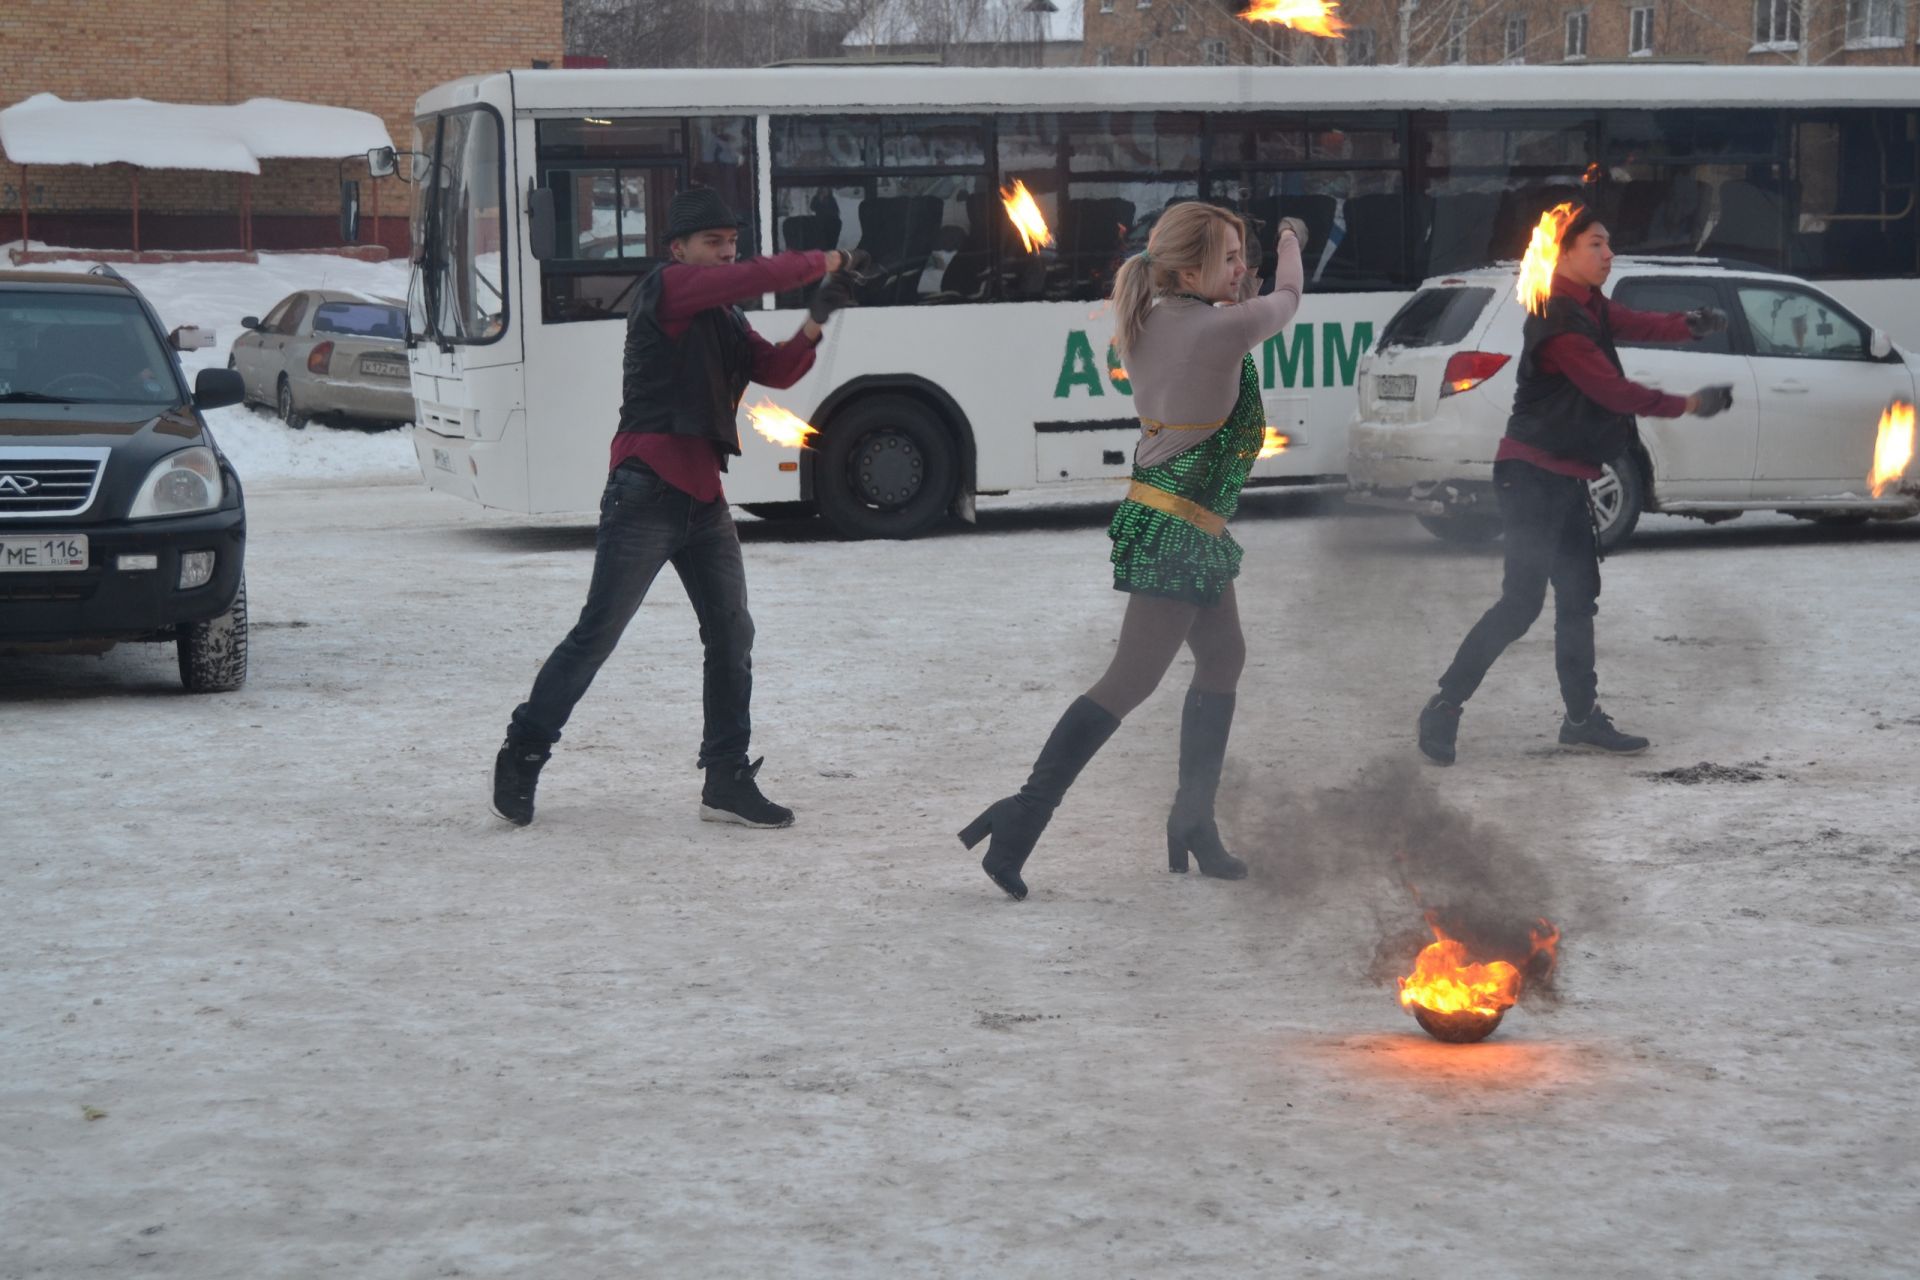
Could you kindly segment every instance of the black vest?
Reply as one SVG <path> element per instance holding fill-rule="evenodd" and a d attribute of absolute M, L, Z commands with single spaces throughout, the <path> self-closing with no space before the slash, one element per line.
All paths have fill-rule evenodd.
<path fill-rule="evenodd" d="M 629 317 L 623 364 L 623 394 L 618 433 L 658 433 L 706 438 L 718 446 L 724 471 L 727 457 L 741 453 L 736 414 L 752 372 L 753 350 L 744 313 L 736 306 L 713 307 L 698 313 L 677 341 L 664 332 L 657 317 L 663 271 L 656 269 L 640 285 Z"/>
<path fill-rule="evenodd" d="M 1505 432 L 1508 437 L 1551 454 L 1599 465 L 1619 459 L 1636 437 L 1636 423 L 1631 415 L 1613 413 L 1591 399 L 1564 375 L 1541 373 L 1536 360 L 1539 347 L 1550 338 L 1566 333 L 1584 334 L 1600 348 L 1617 371 L 1624 372 L 1607 324 L 1605 299 L 1600 297 L 1601 319 L 1597 322 L 1588 310 L 1571 297 L 1550 297 L 1544 315 L 1529 315 L 1523 325 L 1523 343 L 1512 412 Z"/>

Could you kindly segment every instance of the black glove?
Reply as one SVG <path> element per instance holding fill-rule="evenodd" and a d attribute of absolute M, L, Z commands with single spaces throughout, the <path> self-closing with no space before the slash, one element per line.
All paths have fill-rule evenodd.
<path fill-rule="evenodd" d="M 1733 388 L 1731 384 L 1719 384 L 1701 388 L 1694 396 L 1696 403 L 1695 415 L 1704 418 L 1712 417 L 1730 408 L 1733 400 Z"/>
<path fill-rule="evenodd" d="M 817 324 L 824 325 L 835 312 L 853 304 L 853 283 L 843 272 L 826 276 L 816 288 L 808 308 L 809 317 Z"/>
<path fill-rule="evenodd" d="M 1685 313 L 1685 321 L 1692 336 L 1697 339 L 1724 331 L 1728 325 L 1728 315 L 1720 308 L 1708 306 L 1696 309 Z"/>
<path fill-rule="evenodd" d="M 850 277 L 856 282 L 863 282 L 868 275 L 872 264 L 871 256 L 865 250 L 855 249 L 839 251 L 843 262 L 840 268 L 835 274 Z"/>

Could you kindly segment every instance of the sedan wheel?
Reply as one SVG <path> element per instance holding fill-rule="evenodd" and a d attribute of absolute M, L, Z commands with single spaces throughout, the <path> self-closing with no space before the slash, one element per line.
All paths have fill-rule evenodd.
<path fill-rule="evenodd" d="M 279 416 L 288 427 L 297 430 L 303 430 L 308 424 L 310 417 L 295 406 L 290 382 L 283 376 L 278 383 L 277 406 Z"/>

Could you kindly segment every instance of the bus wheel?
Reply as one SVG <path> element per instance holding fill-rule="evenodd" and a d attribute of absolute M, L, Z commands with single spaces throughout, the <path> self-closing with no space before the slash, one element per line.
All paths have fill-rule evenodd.
<path fill-rule="evenodd" d="M 955 446 L 939 418 L 919 401 L 903 395 L 880 395 L 858 401 L 833 417 L 815 467 L 815 497 L 821 514 L 842 537 L 903 539 L 917 536 L 942 519 L 952 500 L 958 472 Z"/>

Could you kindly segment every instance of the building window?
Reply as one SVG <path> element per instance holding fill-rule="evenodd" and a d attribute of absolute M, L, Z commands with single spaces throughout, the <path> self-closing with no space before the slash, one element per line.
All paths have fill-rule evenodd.
<path fill-rule="evenodd" d="M 1134 49 L 1132 59 L 1132 65 L 1142 67 L 1150 65 L 1148 48 L 1143 44 Z"/>
<path fill-rule="evenodd" d="M 1848 0 L 1847 13 L 1846 44 L 1854 48 L 1899 47 L 1905 43 L 1905 5 L 1898 0 Z"/>
<path fill-rule="evenodd" d="M 1178 3 L 1173 6 L 1171 24 L 1171 30 L 1175 32 L 1185 32 L 1188 28 L 1189 5 L 1185 3 Z"/>
<path fill-rule="evenodd" d="M 1227 42 L 1222 39 L 1211 39 L 1202 42 L 1202 64 L 1208 66 L 1223 66 L 1227 64 Z"/>
<path fill-rule="evenodd" d="M 1754 43 L 1756 49 L 1765 50 L 1798 49 L 1801 33 L 1800 0 L 1754 0 Z"/>
<path fill-rule="evenodd" d="M 1629 56 L 1641 57 L 1650 56 L 1653 51 L 1653 21 L 1654 11 L 1651 6 L 1630 9 Z M 1782 4 L 1790 0 L 1780 0 Z"/>
<path fill-rule="evenodd" d="M 1523 63 L 1525 59 L 1525 49 L 1527 42 L 1528 21 L 1526 15 L 1513 15 L 1508 18 L 1505 28 L 1504 61 L 1508 63 Z"/>
<path fill-rule="evenodd" d="M 1100 0 L 1099 12 L 1106 14 L 1110 14 L 1115 12 L 1115 0 Z"/>
<path fill-rule="evenodd" d="M 1444 54 L 1444 61 L 1449 64 L 1461 64 L 1467 62 L 1467 43 L 1466 38 L 1468 22 L 1464 16 L 1455 16 L 1449 19 Z"/>
<path fill-rule="evenodd" d="M 1137 8 L 1144 9 L 1151 7 L 1151 0 L 1137 0 Z"/>
<path fill-rule="evenodd" d="M 1377 49 L 1375 32 L 1371 27 L 1352 28 L 1340 46 L 1346 65 L 1361 66 L 1372 66 L 1377 64 Z"/>
<path fill-rule="evenodd" d="M 1566 16 L 1565 29 L 1565 60 L 1584 60 L 1587 56 L 1589 13 L 1584 10 L 1570 13 Z"/>
<path fill-rule="evenodd" d="M 1113 62 L 1113 51 L 1111 47 L 1101 47 L 1096 52 L 1094 65 L 1104 67 L 1111 66 Z"/>

